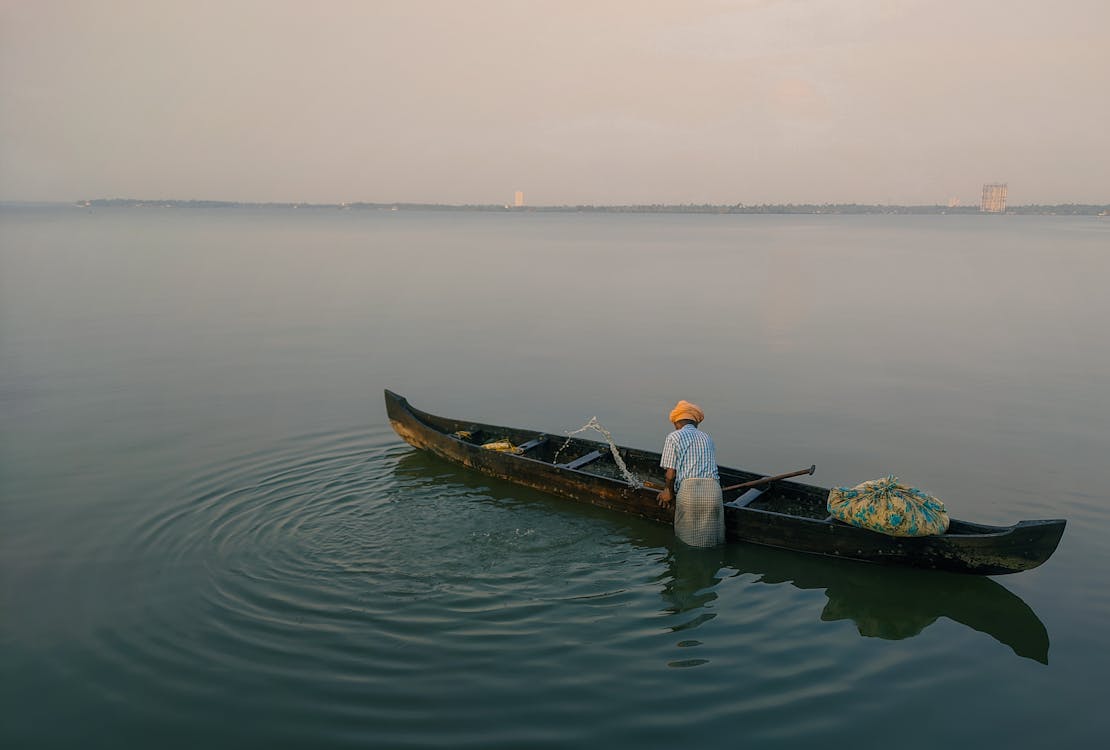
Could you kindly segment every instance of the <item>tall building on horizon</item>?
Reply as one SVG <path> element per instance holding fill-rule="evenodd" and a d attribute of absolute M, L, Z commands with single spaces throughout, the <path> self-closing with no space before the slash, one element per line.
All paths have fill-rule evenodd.
<path fill-rule="evenodd" d="M 524 195 L 523 191 L 517 190 L 514 194 L 514 207 L 522 207 L 524 204 Z"/>
<path fill-rule="evenodd" d="M 1008 188 L 1006 184 L 995 183 L 983 185 L 980 209 L 981 212 L 999 213 L 1005 213 L 1006 207 Z"/>

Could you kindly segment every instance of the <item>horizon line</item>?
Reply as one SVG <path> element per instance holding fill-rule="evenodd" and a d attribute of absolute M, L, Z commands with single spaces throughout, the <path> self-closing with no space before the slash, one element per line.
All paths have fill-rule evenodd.
<path fill-rule="evenodd" d="M 239 200 L 196 198 L 170 198 L 98 197 L 73 200 L 42 200 L 0 199 L 0 205 L 60 205 L 87 206 L 109 204 L 197 204 L 242 206 L 354 207 L 358 206 L 389 207 L 395 206 L 453 208 L 492 208 L 503 210 L 597 208 L 684 208 L 689 207 L 712 208 L 825 207 L 852 207 L 965 209 L 978 208 L 980 202 L 958 203 L 954 205 L 942 203 L 877 203 L 853 201 L 820 202 L 802 201 L 749 203 L 745 202 L 716 203 L 704 202 L 665 203 L 661 202 L 529 204 L 516 205 L 507 202 L 463 203 L 406 200 L 402 201 L 280 201 Z M 1046 202 L 1010 203 L 1007 208 L 1067 206 L 1110 206 L 1110 201 L 1069 201 L 1050 203 Z"/>

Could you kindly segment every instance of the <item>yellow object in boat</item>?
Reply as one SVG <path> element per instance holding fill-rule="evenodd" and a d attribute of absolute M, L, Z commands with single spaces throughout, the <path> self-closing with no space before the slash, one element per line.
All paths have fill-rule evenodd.
<path fill-rule="evenodd" d="M 483 444 L 482 447 L 487 450 L 502 452 L 516 453 L 520 450 L 508 440 L 500 440 Z"/>

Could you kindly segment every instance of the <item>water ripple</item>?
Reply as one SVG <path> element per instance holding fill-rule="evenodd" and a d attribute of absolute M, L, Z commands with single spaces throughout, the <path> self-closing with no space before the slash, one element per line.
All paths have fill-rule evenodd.
<path fill-rule="evenodd" d="M 203 727 L 217 707 L 231 703 L 244 717 L 265 718 L 281 736 L 353 745 L 370 738 L 394 747 L 423 746 L 486 747 L 579 743 L 587 737 L 677 736 L 687 723 L 745 723 L 754 735 L 772 741 L 835 728 L 898 705 L 896 697 L 878 694 L 863 708 L 842 699 L 847 692 L 877 685 L 942 691 L 975 668 L 925 668 L 986 631 L 1015 650 L 1047 655 L 1047 637 L 993 633 L 989 622 L 901 648 L 897 641 L 859 638 L 866 631 L 918 633 L 939 618 L 974 621 L 974 600 L 1020 608 L 1012 594 L 986 580 L 965 590 L 947 578 L 912 578 L 871 568 L 743 547 L 695 552 L 675 544 L 669 529 L 552 499 L 456 469 L 410 450 L 385 431 L 303 434 L 235 456 L 186 478 L 125 523 L 116 549 L 88 551 L 105 569 L 90 572 L 123 586 L 101 606 L 111 616 L 50 659 L 51 668 L 110 704 L 124 705 L 162 726 Z M 916 604 L 872 612 L 874 602 L 908 587 Z M 841 712 L 783 726 L 783 717 L 821 704 Z M 678 691 L 689 706 L 680 717 L 668 710 L 665 696 Z M 518 716 L 509 729 L 498 726 L 499 705 L 512 705 Z M 962 596 L 970 603 L 970 613 L 942 605 Z M 866 591 L 861 603 L 842 593 Z"/>

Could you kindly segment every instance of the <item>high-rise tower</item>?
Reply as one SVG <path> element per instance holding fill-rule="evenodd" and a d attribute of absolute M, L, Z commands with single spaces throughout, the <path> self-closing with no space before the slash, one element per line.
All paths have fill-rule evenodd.
<path fill-rule="evenodd" d="M 980 211 L 994 213 L 1004 213 L 1006 209 L 1007 195 L 1008 189 L 1006 184 L 983 184 L 982 195 L 980 207 Z"/>

